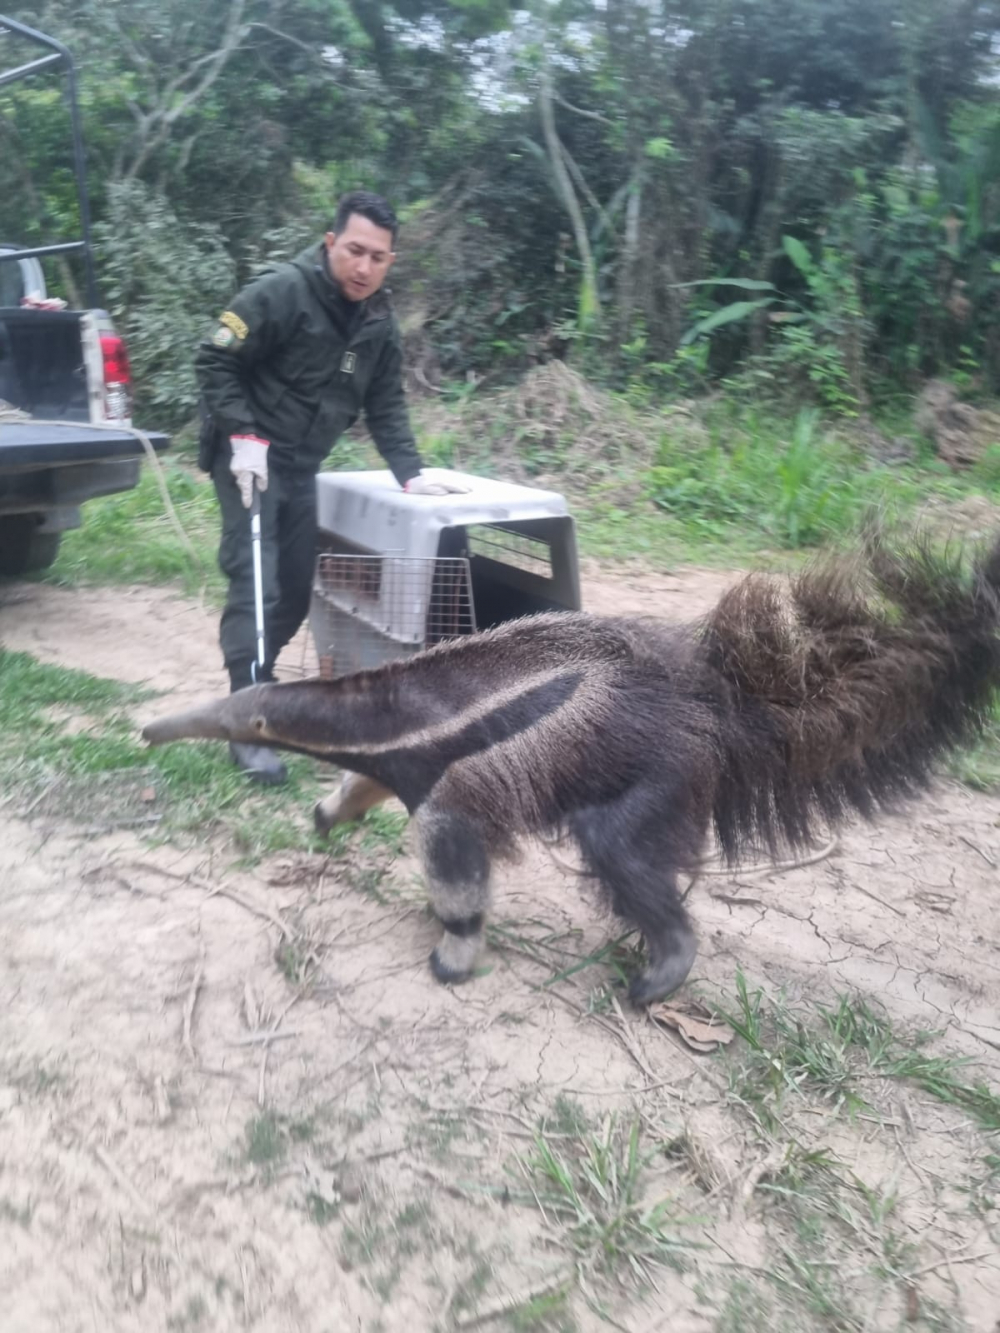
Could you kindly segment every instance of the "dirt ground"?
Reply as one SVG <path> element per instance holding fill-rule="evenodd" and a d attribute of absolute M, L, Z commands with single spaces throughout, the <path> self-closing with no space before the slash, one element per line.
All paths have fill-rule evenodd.
<path fill-rule="evenodd" d="M 575 878 L 567 851 L 535 848 L 498 884 L 489 972 L 462 989 L 437 986 L 426 963 L 436 936 L 408 853 L 370 863 L 359 843 L 343 857 L 279 856 L 242 871 L 218 844 L 151 848 L 129 829 L 86 837 L 67 815 L 12 815 L 0 799 L 0 1325 L 6 1333 L 253 1328 L 288 1333 L 537 1327 L 694 1333 L 757 1328 L 752 1303 L 728 1324 L 736 1277 L 755 1280 L 776 1261 L 765 1199 L 766 1149 L 731 1104 L 725 1056 L 698 1055 L 610 994 L 610 968 L 598 961 L 548 986 L 544 983 L 607 942 L 610 927 Z M 1000 800 L 944 782 L 905 816 L 843 832 L 825 858 L 796 869 L 704 876 L 689 898 L 702 946 L 688 993 L 732 995 L 737 968 L 767 992 L 807 1001 L 855 992 L 884 1007 L 899 1030 L 944 1029 L 938 1044 L 976 1061 L 972 1076 L 1000 1086 Z M 820 1309 L 807 1328 L 948 1329 L 992 1333 L 1000 1327 L 1000 1253 L 995 1211 L 973 1208 L 963 1187 L 983 1149 L 967 1115 L 902 1086 L 879 1113 L 852 1123 L 835 1108 L 805 1108 L 794 1132 L 805 1146 L 834 1148 L 846 1168 L 896 1200 L 896 1224 L 914 1248 L 906 1291 L 887 1281 L 861 1300 L 863 1323 L 838 1322 Z M 638 1112 L 648 1146 L 687 1134 L 688 1157 L 661 1152 L 650 1169 L 653 1192 L 676 1199 L 683 1265 L 658 1270 L 655 1289 L 579 1284 L 549 1324 L 510 1311 L 564 1283 L 573 1263 L 564 1225 L 522 1200 L 533 1129 L 548 1116 L 556 1144 L 574 1131 L 559 1108 L 578 1105 L 594 1125 Z M 0 642 L 41 659 L 168 692 L 146 715 L 224 690 L 212 611 L 158 589 L 80 590 L 0 584 Z M 687 617 L 705 609 L 732 577 L 702 570 L 606 575 L 586 569 L 587 609 Z M 311 668 L 305 638 L 289 653 L 288 674 Z M 309 984 L 297 986 L 290 956 L 309 966 Z"/>

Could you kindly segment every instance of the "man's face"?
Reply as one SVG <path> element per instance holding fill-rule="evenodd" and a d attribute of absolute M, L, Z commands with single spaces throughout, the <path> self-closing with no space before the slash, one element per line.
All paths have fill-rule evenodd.
<path fill-rule="evenodd" d="M 326 233 L 325 242 L 330 273 L 337 282 L 345 298 L 355 303 L 372 296 L 383 284 L 396 256 L 392 249 L 392 232 L 380 227 L 361 215 L 351 214 L 344 230 L 338 235 L 333 232 Z"/>

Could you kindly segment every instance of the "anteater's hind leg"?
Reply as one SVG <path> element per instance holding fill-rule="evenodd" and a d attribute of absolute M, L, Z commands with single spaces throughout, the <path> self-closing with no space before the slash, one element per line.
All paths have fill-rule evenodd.
<path fill-rule="evenodd" d="M 669 994 L 684 982 L 697 954 L 697 943 L 677 888 L 678 867 L 689 862 L 698 831 L 687 814 L 683 797 L 674 803 L 660 790 L 640 783 L 612 803 L 579 811 L 571 820 L 571 829 L 581 848 L 584 864 L 599 880 L 609 896 L 616 915 L 640 927 L 649 953 L 649 967 L 631 981 L 630 998 L 637 1004 L 645 1004 Z"/>
<path fill-rule="evenodd" d="M 444 929 L 441 940 L 431 955 L 431 967 L 436 978 L 443 983 L 460 983 L 471 976 L 483 944 L 486 913 L 489 905 L 490 861 L 485 840 L 475 822 L 466 816 L 437 808 L 423 806 L 415 818 L 431 904 Z"/>
<path fill-rule="evenodd" d="M 317 832 L 325 835 L 338 823 L 357 820 L 370 809 L 393 796 L 392 792 L 372 779 L 360 774 L 347 772 L 343 776 L 339 789 L 319 802 L 314 809 L 314 822 Z"/>

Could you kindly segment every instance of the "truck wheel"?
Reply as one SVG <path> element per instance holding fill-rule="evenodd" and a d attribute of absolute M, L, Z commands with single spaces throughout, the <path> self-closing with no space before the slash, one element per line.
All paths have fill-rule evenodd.
<path fill-rule="evenodd" d="M 32 514 L 0 515 L 0 576 L 17 576 L 49 567 L 55 559 L 59 549 L 61 533 L 40 532 L 41 515 Z"/>

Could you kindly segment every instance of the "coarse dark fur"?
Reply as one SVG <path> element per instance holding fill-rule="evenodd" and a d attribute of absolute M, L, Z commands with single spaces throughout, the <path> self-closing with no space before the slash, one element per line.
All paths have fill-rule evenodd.
<path fill-rule="evenodd" d="M 868 819 L 926 787 L 938 757 L 979 734 L 1000 684 L 1000 539 L 967 568 L 958 553 L 936 553 L 927 546 L 891 547 L 876 536 L 860 558 L 817 566 L 785 587 L 770 579 L 753 575 L 728 592 L 705 620 L 686 626 L 575 614 L 542 614 L 438 646 L 412 658 L 340 680 L 257 686 L 200 710 L 150 725 L 144 734 L 154 743 L 195 735 L 268 744 L 317 755 L 353 773 L 340 796 L 317 807 L 317 822 L 325 829 L 395 792 L 416 820 L 432 903 L 445 929 L 431 962 L 441 980 L 458 981 L 470 976 L 482 941 L 492 859 L 511 853 L 519 837 L 560 829 L 572 836 L 617 915 L 642 930 L 651 960 L 631 989 L 639 1003 L 667 994 L 686 978 L 697 949 L 678 891 L 677 874 L 696 867 L 713 825 L 725 857 L 733 865 L 753 849 L 801 848 L 812 841 L 818 820 L 836 824 L 856 811 Z"/>

